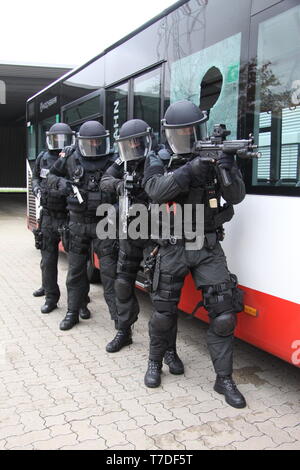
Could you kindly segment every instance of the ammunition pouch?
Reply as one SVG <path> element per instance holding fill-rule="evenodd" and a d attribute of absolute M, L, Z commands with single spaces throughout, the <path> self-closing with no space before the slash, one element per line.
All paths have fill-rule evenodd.
<path fill-rule="evenodd" d="M 66 210 L 66 198 L 62 195 L 60 191 L 55 189 L 50 189 L 48 190 L 47 199 L 47 203 L 46 207 L 51 211 L 61 212 Z"/>
<path fill-rule="evenodd" d="M 35 248 L 39 250 L 43 249 L 42 248 L 43 242 L 43 236 L 42 231 L 38 228 L 34 229 L 33 228 L 33 233 L 35 241 Z"/>
<path fill-rule="evenodd" d="M 87 205 L 86 209 L 87 211 L 87 215 L 95 215 L 98 207 L 101 204 L 102 200 L 102 196 L 101 191 L 98 190 L 97 192 L 88 191 L 87 194 Z"/>
<path fill-rule="evenodd" d="M 44 189 L 42 190 L 41 199 L 41 203 L 42 207 L 49 210 L 49 211 L 58 212 L 62 212 L 66 211 L 66 199 L 59 190 L 55 189 Z"/>
<path fill-rule="evenodd" d="M 80 191 L 84 200 L 85 201 L 81 204 L 80 205 L 77 198 L 72 192 L 67 198 L 67 207 L 69 212 L 71 213 L 80 214 L 84 214 L 87 212 L 86 195 L 84 195 L 81 189 Z"/>

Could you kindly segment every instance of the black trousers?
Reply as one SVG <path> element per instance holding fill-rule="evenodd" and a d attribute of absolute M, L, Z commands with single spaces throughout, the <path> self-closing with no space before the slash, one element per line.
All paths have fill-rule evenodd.
<path fill-rule="evenodd" d="M 117 309 L 118 309 L 118 329 L 127 329 L 137 320 L 140 309 L 135 293 L 135 283 L 139 269 L 143 260 L 153 247 L 152 243 L 147 240 L 132 240 L 128 239 L 119 241 L 120 245 L 117 270 L 117 277 L 115 285 Z M 175 323 L 172 328 L 172 330 L 167 333 L 168 337 L 168 348 L 175 348 L 177 335 L 177 318 L 174 317 Z M 162 355 L 163 358 L 165 351 L 165 348 Z"/>
<path fill-rule="evenodd" d="M 72 312 L 78 312 L 80 308 L 84 303 L 89 291 L 89 284 L 87 274 L 87 262 L 91 248 L 96 253 L 100 261 L 101 273 L 101 278 L 104 291 L 104 295 L 112 319 L 116 319 L 117 315 L 117 311 L 114 287 L 114 282 L 116 277 L 117 257 L 118 252 L 116 240 L 99 240 L 96 233 L 97 222 L 93 223 L 69 222 L 70 236 L 69 254 L 68 255 L 69 265 L 66 284 L 68 295 L 68 310 Z"/>
<path fill-rule="evenodd" d="M 115 284 L 116 300 L 118 315 L 118 329 L 128 329 L 137 320 L 140 309 L 135 293 L 135 283 L 137 276 L 139 270 L 144 257 L 144 250 L 148 244 L 148 240 L 133 240 L 128 239 L 124 240 L 119 240 L 119 251 L 117 269 L 117 276 Z"/>
<path fill-rule="evenodd" d="M 42 220 L 41 228 L 43 239 L 41 253 L 42 258 L 40 263 L 42 275 L 42 285 L 45 290 L 45 300 L 49 303 L 57 303 L 60 297 L 60 291 L 57 280 L 58 274 L 57 264 L 58 262 L 58 247 L 60 240 L 59 230 L 65 223 L 65 217 L 57 217 L 54 215 L 45 215 L 44 213 Z"/>
<path fill-rule="evenodd" d="M 197 289 L 202 289 L 211 286 L 216 286 L 230 281 L 230 275 L 224 253 L 219 242 L 216 242 L 215 246 L 210 248 L 205 246 L 199 250 L 186 250 L 184 244 L 178 245 L 168 244 L 159 248 L 159 258 L 160 262 L 158 288 L 151 296 L 154 307 L 154 312 L 149 323 L 150 347 L 150 359 L 161 360 L 165 352 L 171 345 L 177 325 L 177 307 L 186 274 L 191 272 Z M 233 334 L 226 336 L 218 336 L 210 324 L 207 336 L 208 347 L 216 373 L 222 376 L 232 374 L 233 352 Z"/>

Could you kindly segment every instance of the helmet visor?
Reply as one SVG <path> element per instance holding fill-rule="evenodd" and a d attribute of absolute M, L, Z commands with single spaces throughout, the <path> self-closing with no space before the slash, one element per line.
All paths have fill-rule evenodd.
<path fill-rule="evenodd" d="M 118 141 L 118 145 L 121 161 L 127 161 L 137 160 L 143 158 L 147 156 L 151 149 L 151 137 L 148 135 L 144 135 L 140 136 L 132 137 L 131 138 Z"/>
<path fill-rule="evenodd" d="M 166 137 L 170 146 L 172 150 L 175 154 L 186 154 L 191 153 L 195 144 L 198 140 L 202 140 L 207 137 L 206 122 L 201 124 L 197 124 L 185 127 L 180 127 L 172 128 L 166 127 L 165 129 Z"/>
<path fill-rule="evenodd" d="M 53 134 L 47 133 L 46 135 L 46 139 L 47 145 L 49 150 L 62 150 L 64 147 L 74 145 L 75 142 L 75 138 L 74 134 Z"/>
<path fill-rule="evenodd" d="M 83 157 L 88 158 L 94 158 L 107 155 L 110 150 L 110 140 L 108 135 L 101 137 L 82 137 L 78 136 L 78 144 L 79 150 Z"/>

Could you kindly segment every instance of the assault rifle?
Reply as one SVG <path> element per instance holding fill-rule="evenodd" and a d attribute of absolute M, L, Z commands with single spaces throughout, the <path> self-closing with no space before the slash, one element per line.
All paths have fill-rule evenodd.
<path fill-rule="evenodd" d="M 123 202 L 122 204 L 123 206 L 121 211 L 122 223 L 122 231 L 124 234 L 127 233 L 127 225 L 129 216 L 129 212 L 131 205 L 132 201 L 131 200 L 131 191 L 133 190 L 134 186 L 134 175 L 128 171 L 127 167 L 127 163 L 128 162 L 124 161 L 124 166 L 123 187 L 123 191 L 122 198 Z"/>
<path fill-rule="evenodd" d="M 257 147 L 254 143 L 254 138 L 252 134 L 249 135 L 249 139 L 235 140 L 226 140 L 226 137 L 231 134 L 231 131 L 226 129 L 226 124 L 215 124 L 213 132 L 209 139 L 201 141 L 197 141 L 194 146 L 193 153 L 201 158 L 201 160 L 216 164 L 218 160 L 222 157 L 222 153 L 239 156 L 239 158 L 248 159 L 258 158 L 262 155 L 258 152 L 256 152 Z M 232 182 L 228 171 L 224 168 L 220 167 L 220 172 L 224 186 L 230 186 Z"/>

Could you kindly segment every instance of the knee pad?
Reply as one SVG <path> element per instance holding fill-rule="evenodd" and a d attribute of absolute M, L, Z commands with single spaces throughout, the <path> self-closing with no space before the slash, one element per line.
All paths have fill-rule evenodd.
<path fill-rule="evenodd" d="M 205 286 L 203 289 L 203 296 L 204 306 L 208 312 L 211 319 L 211 325 L 214 332 L 220 336 L 228 336 L 233 333 L 236 325 L 236 313 L 242 310 L 243 306 L 242 299 L 241 290 L 236 287 L 237 283 L 237 280 L 235 276 L 231 276 L 231 280 L 224 283 L 212 286 Z"/>
<path fill-rule="evenodd" d="M 173 313 L 169 312 L 160 312 L 154 311 L 149 323 L 150 325 L 150 329 L 153 328 L 154 330 L 166 333 L 170 331 L 173 327 L 176 322 L 176 317 Z"/>
<path fill-rule="evenodd" d="M 224 312 L 214 318 L 212 318 L 211 322 L 211 326 L 213 330 L 216 335 L 224 337 L 232 335 L 234 331 L 236 324 L 236 316 L 234 313 L 230 312 Z"/>
<path fill-rule="evenodd" d="M 128 301 L 133 294 L 133 283 L 126 279 L 118 277 L 115 282 L 114 286 L 116 295 L 120 302 L 124 302 Z"/>
<path fill-rule="evenodd" d="M 168 314 L 177 316 L 178 310 L 177 306 L 177 302 L 171 301 L 157 300 L 153 300 L 153 305 L 156 311 L 168 315 Z"/>

